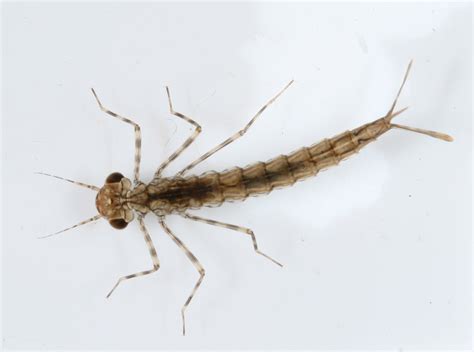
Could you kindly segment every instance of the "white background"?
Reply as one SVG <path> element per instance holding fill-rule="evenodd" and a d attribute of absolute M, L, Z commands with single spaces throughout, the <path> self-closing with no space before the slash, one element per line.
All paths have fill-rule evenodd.
<path fill-rule="evenodd" d="M 3 345 L 9 348 L 80 349 L 97 348 L 220 348 L 469 348 L 471 341 L 471 73 L 471 4 L 436 4 L 212 3 L 89 3 L 62 5 L 50 4 L 4 4 L 2 21 L 3 37 L 3 225 Z M 181 337 L 180 309 L 199 276 L 191 264 L 159 227 L 153 215 L 145 219 L 163 265 L 157 274 L 123 283 L 108 301 L 104 297 L 119 276 L 150 268 L 151 262 L 136 222 L 123 231 L 114 230 L 103 220 L 40 242 L 36 237 L 68 227 L 95 214 L 94 192 L 32 173 L 40 170 L 100 186 L 111 171 L 120 171 L 131 178 L 133 165 L 133 129 L 100 112 L 89 89 L 94 86 L 105 106 L 140 123 L 143 133 L 142 179 L 148 182 L 157 166 L 190 134 L 193 128 L 168 113 L 164 85 L 170 85 L 176 110 L 195 118 L 204 129 L 196 143 L 165 172 L 169 176 L 245 125 L 252 115 L 293 77 L 296 83 L 260 117 L 248 134 L 195 169 L 198 174 L 208 169 L 220 170 L 279 155 L 378 118 L 387 112 L 410 58 L 415 64 L 398 107 L 411 106 L 396 122 L 450 133 L 456 142 L 448 143 L 401 130 L 393 130 L 356 156 L 310 180 L 266 196 L 195 212 L 206 217 L 253 228 L 262 250 L 285 264 L 283 270 L 254 253 L 248 236 L 170 216 L 167 223 L 201 261 L 208 272 L 187 313 L 188 336 Z"/>

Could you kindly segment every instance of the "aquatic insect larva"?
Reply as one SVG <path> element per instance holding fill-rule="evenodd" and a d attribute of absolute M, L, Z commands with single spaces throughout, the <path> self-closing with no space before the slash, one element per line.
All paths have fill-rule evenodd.
<path fill-rule="evenodd" d="M 135 133 L 135 157 L 133 182 L 118 172 L 111 173 L 106 179 L 102 188 L 42 173 L 41 174 L 55 177 L 97 191 L 96 204 L 98 214 L 71 227 L 45 237 L 51 236 L 104 217 L 115 229 L 123 229 L 136 218 L 149 250 L 153 265 L 151 269 L 122 277 L 117 282 L 107 296 L 108 298 L 121 282 L 133 278 L 150 274 L 158 270 L 160 265 L 155 248 L 143 220 L 148 213 L 154 213 L 166 234 L 178 245 L 195 267 L 200 276 L 188 298 L 182 308 L 183 334 L 185 334 L 185 311 L 199 287 L 205 275 L 205 270 L 198 260 L 179 238 L 172 232 L 165 221 L 167 214 L 177 214 L 188 219 L 241 232 L 251 237 L 254 251 L 281 267 L 280 263 L 260 251 L 254 232 L 250 229 L 200 217 L 189 213 L 189 209 L 197 209 L 204 206 L 218 206 L 227 201 L 245 200 L 249 196 L 270 193 L 273 189 L 292 185 L 296 182 L 317 174 L 322 170 L 335 165 L 358 151 L 385 133 L 394 128 L 402 129 L 423 134 L 446 141 L 453 141 L 451 137 L 445 134 L 392 123 L 393 119 L 407 109 L 395 110 L 395 106 L 408 76 L 412 63 L 410 62 L 396 97 L 387 113 L 379 119 L 315 144 L 275 158 L 266 162 L 260 162 L 244 167 L 237 167 L 220 172 L 210 171 L 198 176 L 190 176 L 184 175 L 200 163 L 237 139 L 243 136 L 265 109 L 279 97 L 294 81 L 289 82 L 281 91 L 261 108 L 245 127 L 191 163 L 171 178 L 161 177 L 162 171 L 186 149 L 191 145 L 201 131 L 201 126 L 192 119 L 174 110 L 172 104 L 169 89 L 166 88 L 168 98 L 170 113 L 194 126 L 194 132 L 170 157 L 159 166 L 152 181 L 148 184 L 141 182 L 139 176 L 141 153 L 141 132 L 138 124 L 109 110 L 102 105 L 94 90 L 92 92 L 101 110 L 113 117 L 133 126 Z"/>

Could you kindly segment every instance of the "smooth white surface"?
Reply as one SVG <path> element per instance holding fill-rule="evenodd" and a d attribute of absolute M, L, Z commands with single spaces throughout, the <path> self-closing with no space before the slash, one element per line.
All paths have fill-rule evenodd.
<path fill-rule="evenodd" d="M 392 4 L 156 3 L 6 4 L 3 13 L 3 216 L 3 345 L 8 348 L 48 349 L 233 348 L 469 348 L 471 341 L 471 75 L 471 4 Z M 388 110 L 410 58 L 415 64 L 398 107 L 411 106 L 396 122 L 450 133 L 456 140 L 451 144 L 408 132 L 393 130 L 356 156 L 310 180 L 266 196 L 195 213 L 254 229 L 262 250 L 285 264 L 283 270 L 254 253 L 249 237 L 170 216 L 168 224 L 200 260 L 208 272 L 187 313 L 188 336 L 181 337 L 180 309 L 199 276 L 191 264 L 159 227 L 152 215 L 145 219 L 163 265 L 157 274 L 123 283 L 108 301 L 104 297 L 119 276 L 146 269 L 152 265 L 137 224 L 116 232 L 104 220 L 40 242 L 36 236 L 54 232 L 96 214 L 93 192 L 32 173 L 39 170 L 100 186 L 109 172 L 120 171 L 132 177 L 133 129 L 100 112 L 89 89 L 93 86 L 107 107 L 140 123 L 143 133 L 142 179 L 148 182 L 157 166 L 190 134 L 192 128 L 168 113 L 164 85 L 170 86 L 176 110 L 195 118 L 204 128 L 197 142 L 165 172 L 170 175 L 245 125 L 252 115 L 293 77 L 296 82 L 252 127 L 247 135 L 196 168 L 195 172 L 246 164 L 285 153 L 378 118 Z"/>

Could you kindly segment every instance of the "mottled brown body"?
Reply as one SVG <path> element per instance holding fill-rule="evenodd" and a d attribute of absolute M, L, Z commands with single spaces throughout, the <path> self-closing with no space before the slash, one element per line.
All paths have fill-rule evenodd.
<path fill-rule="evenodd" d="M 347 158 L 390 129 L 390 124 L 382 118 L 373 122 L 343 133 L 310 146 L 301 148 L 287 155 L 282 155 L 266 162 L 258 162 L 242 168 L 238 167 L 220 172 L 210 171 L 198 176 L 192 176 L 184 178 L 155 178 L 145 189 L 148 194 L 148 208 L 158 216 L 199 208 L 205 206 L 218 206 L 227 201 L 245 200 L 248 196 L 254 196 L 268 193 L 275 189 L 293 185 L 296 182 L 315 175 L 322 170 L 338 164 L 342 160 Z"/>
<path fill-rule="evenodd" d="M 111 295 L 121 282 L 154 273 L 161 267 L 155 247 L 144 223 L 144 216 L 151 212 L 158 216 L 158 220 L 163 230 L 183 252 L 199 273 L 199 277 L 181 310 L 183 333 L 185 335 L 185 311 L 199 288 L 205 276 L 205 270 L 197 258 L 173 232 L 165 222 L 166 215 L 175 213 L 187 219 L 239 232 L 251 238 L 254 251 L 279 266 L 283 265 L 260 250 L 254 232 L 248 228 L 201 217 L 187 212 L 188 209 L 195 209 L 206 206 L 218 206 L 227 201 L 244 200 L 248 197 L 268 193 L 274 189 L 292 185 L 298 181 L 314 176 L 320 171 L 335 165 L 358 151 L 392 128 L 397 128 L 419 133 L 447 141 L 452 141 L 451 137 L 446 134 L 392 123 L 392 119 L 407 109 L 394 112 L 397 101 L 408 76 L 412 63 L 410 62 L 397 95 L 391 107 L 384 117 L 308 147 L 304 147 L 287 155 L 282 155 L 266 162 L 259 162 L 242 168 L 238 167 L 220 172 L 210 171 L 198 176 L 183 176 L 190 170 L 223 148 L 244 135 L 265 109 L 277 99 L 293 82 L 292 80 L 275 96 L 264 105 L 243 128 L 195 160 L 171 178 L 165 178 L 161 176 L 163 170 L 189 147 L 202 130 L 197 122 L 173 109 L 169 89 L 166 87 L 170 113 L 194 126 L 194 132 L 158 168 L 152 181 L 148 185 L 140 181 L 141 139 L 140 126 L 130 119 L 119 115 L 103 106 L 93 89 L 92 92 L 101 110 L 116 119 L 133 126 L 135 137 L 134 183 L 116 171 L 107 177 L 103 186 L 99 187 L 55 176 L 55 177 L 98 192 L 96 199 L 97 215 L 68 228 L 44 237 L 49 237 L 102 218 L 108 220 L 111 226 L 117 229 L 123 229 L 136 218 L 148 249 L 153 265 L 150 269 L 120 277 L 107 296 Z"/>

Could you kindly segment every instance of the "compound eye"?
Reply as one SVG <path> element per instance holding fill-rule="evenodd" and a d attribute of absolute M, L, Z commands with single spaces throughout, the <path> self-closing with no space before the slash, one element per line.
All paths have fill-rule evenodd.
<path fill-rule="evenodd" d="M 120 182 L 123 177 L 124 179 L 124 177 L 121 173 L 117 172 L 113 172 L 115 173 L 110 174 L 106 179 L 105 183 L 109 184 L 112 183 L 116 183 Z"/>
<path fill-rule="evenodd" d="M 109 221 L 110 225 L 116 229 L 124 229 L 129 224 L 123 219 L 113 219 Z"/>

